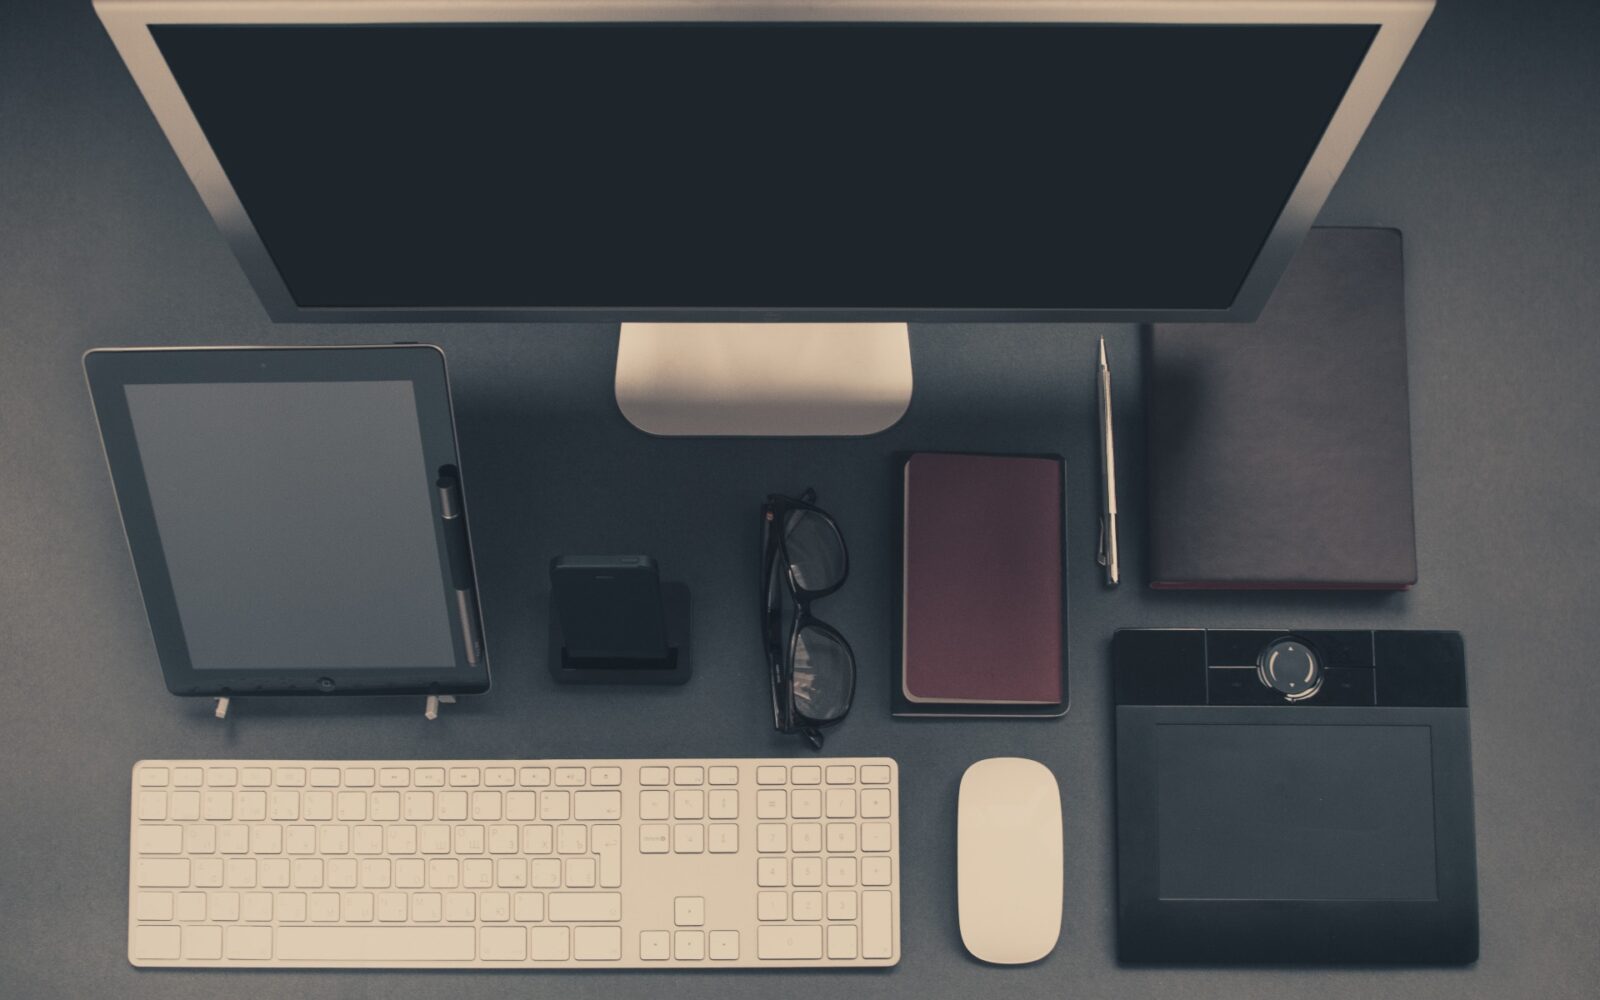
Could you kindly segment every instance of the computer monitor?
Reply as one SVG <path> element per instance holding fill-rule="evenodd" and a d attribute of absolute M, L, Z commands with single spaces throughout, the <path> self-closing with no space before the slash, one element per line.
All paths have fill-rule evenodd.
<path fill-rule="evenodd" d="M 1342 169 L 1432 9 L 1432 0 L 811 0 L 96 0 L 96 8 L 154 113 L 273 318 L 282 321 L 622 321 L 617 390 L 624 414 L 645 429 L 665 433 L 863 433 L 897 420 L 911 394 L 907 322 L 1247 320 L 1260 309 Z"/>

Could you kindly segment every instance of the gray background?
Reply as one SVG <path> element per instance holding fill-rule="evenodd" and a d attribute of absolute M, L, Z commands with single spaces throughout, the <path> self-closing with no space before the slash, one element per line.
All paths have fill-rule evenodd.
<path fill-rule="evenodd" d="M 1145 590 L 1138 335 L 1133 327 L 915 326 L 916 399 L 901 425 L 869 440 L 783 441 L 653 440 L 628 427 L 611 401 L 615 327 L 273 327 L 266 318 L 84 0 L 4 3 L 0 7 L 0 582 L 0 803 L 0 981 L 7 996 L 212 996 L 226 987 L 219 973 L 132 970 L 125 956 L 129 764 L 140 757 L 752 755 L 801 752 L 772 733 L 753 605 L 761 495 L 813 485 L 844 527 L 855 563 L 850 583 L 818 609 L 853 640 L 865 674 L 854 713 L 827 744 L 831 754 L 892 754 L 902 762 L 903 962 L 891 972 L 863 974 L 254 973 L 237 985 L 260 997 L 823 995 L 1245 997 L 1345 996 L 1479 997 L 1591 995 L 1600 976 L 1600 826 L 1593 619 L 1600 600 L 1599 338 L 1600 282 L 1600 9 L 1586 2 L 1519 4 L 1445 0 L 1322 215 L 1323 224 L 1395 225 L 1405 232 L 1420 583 L 1410 594 L 1156 594 Z M 81 377 L 79 354 L 89 346 L 395 341 L 435 341 L 450 358 L 496 689 L 425 725 L 419 700 L 242 704 L 225 724 L 162 688 Z M 1483 957 L 1474 968 L 1443 970 L 1138 970 L 1115 965 L 1107 641 L 1117 626 L 1450 626 L 1466 633 L 1473 713 Z M 913 448 L 1063 452 L 1069 462 L 1072 711 L 1060 722 L 890 721 L 887 710 L 894 493 L 889 454 Z M 998 752 L 1034 756 L 1054 768 L 1065 794 L 1067 902 L 1061 947 L 1037 968 L 987 969 L 961 952 L 953 893 L 955 787 L 965 765 Z M 694 591 L 698 674 L 679 690 L 557 690 L 543 670 L 545 568 L 552 554 L 646 551 Z M 1095 333 L 1106 334 L 1117 377 L 1129 581 L 1108 594 L 1096 574 L 1092 356 Z"/>

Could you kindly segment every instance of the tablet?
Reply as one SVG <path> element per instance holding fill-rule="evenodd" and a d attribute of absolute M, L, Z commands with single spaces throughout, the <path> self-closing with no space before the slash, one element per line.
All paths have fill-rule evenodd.
<path fill-rule="evenodd" d="M 167 688 L 179 695 L 473 693 L 489 688 L 444 356 L 436 347 L 408 345 L 352 348 L 95 349 L 84 356 L 84 367 L 130 549 Z"/>
<path fill-rule="evenodd" d="M 1465 964 L 1477 959 L 1479 940 L 1470 744 L 1463 645 L 1458 633 L 1437 631 L 1135 629 L 1119 631 L 1113 639 L 1117 787 L 1118 949 L 1121 961 L 1197 964 Z"/>

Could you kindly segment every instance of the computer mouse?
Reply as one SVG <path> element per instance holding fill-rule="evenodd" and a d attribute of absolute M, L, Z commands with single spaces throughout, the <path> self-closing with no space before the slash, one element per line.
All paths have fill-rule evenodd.
<path fill-rule="evenodd" d="M 1059 789 L 1054 774 L 1040 762 L 1022 758 L 1000 757 L 978 761 L 969 767 L 960 781 L 958 807 L 958 905 L 960 930 L 964 946 L 978 959 L 997 964 L 1021 964 L 1040 960 L 1051 952 L 1059 939 L 1063 898 L 1063 829 Z"/>

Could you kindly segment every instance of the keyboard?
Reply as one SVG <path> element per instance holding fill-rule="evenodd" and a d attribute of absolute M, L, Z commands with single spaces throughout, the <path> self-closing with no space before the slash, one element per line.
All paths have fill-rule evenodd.
<path fill-rule="evenodd" d="M 890 758 L 655 760 L 148 760 L 133 767 L 129 905 L 129 961 L 139 967 L 486 968 L 677 968 L 866 967 L 895 965 L 900 955 L 897 764 Z"/>

